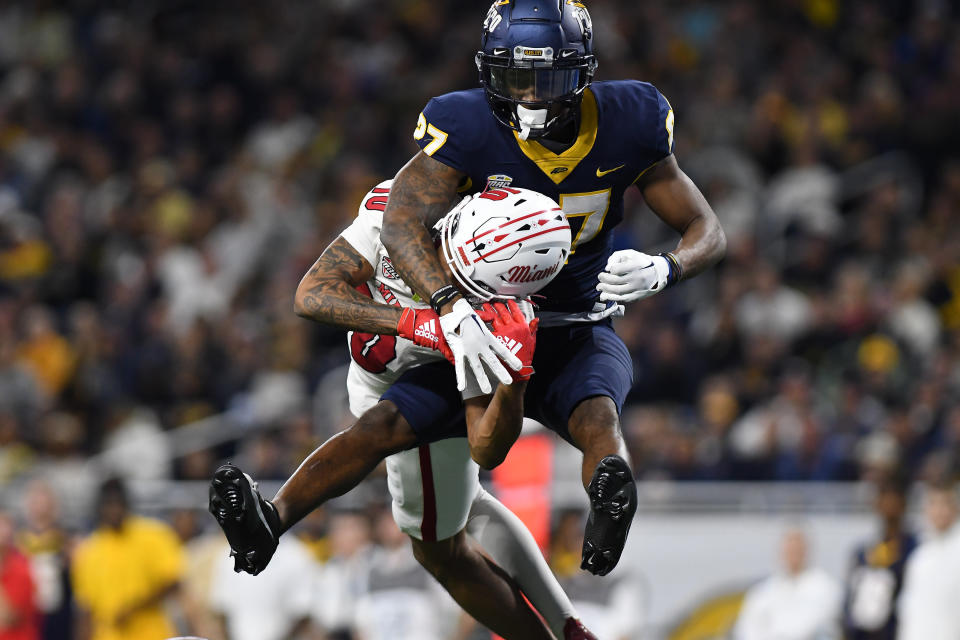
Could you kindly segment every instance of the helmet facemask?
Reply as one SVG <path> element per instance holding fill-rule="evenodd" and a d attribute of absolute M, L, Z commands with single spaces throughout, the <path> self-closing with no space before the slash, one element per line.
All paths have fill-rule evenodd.
<path fill-rule="evenodd" d="M 475 270 L 466 257 L 462 256 L 454 249 L 452 236 L 456 233 L 459 223 L 459 215 L 466 205 L 480 194 L 475 194 L 466 197 L 438 222 L 436 229 L 439 233 L 439 239 L 442 255 L 460 288 L 472 302 L 487 302 L 495 298 L 510 299 L 510 296 L 498 296 L 489 285 L 474 280 L 471 276 Z"/>
<path fill-rule="evenodd" d="M 550 48 L 535 49 L 517 46 L 512 51 L 495 49 L 493 54 L 478 52 L 476 58 L 480 79 L 494 114 L 501 123 L 517 132 L 522 140 L 541 137 L 549 131 L 566 123 L 576 114 L 584 91 L 591 81 L 597 65 L 594 55 L 582 55 L 575 49 L 564 49 L 556 53 Z"/>

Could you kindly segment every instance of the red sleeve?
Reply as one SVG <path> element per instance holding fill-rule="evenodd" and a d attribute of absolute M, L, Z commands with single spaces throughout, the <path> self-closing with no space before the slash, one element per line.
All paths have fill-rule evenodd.
<path fill-rule="evenodd" d="M 21 619 L 30 617 L 36 614 L 34 603 L 34 585 L 28 559 L 19 552 L 11 552 L 6 559 L 2 574 L 2 584 L 5 595 L 10 605 Z"/>

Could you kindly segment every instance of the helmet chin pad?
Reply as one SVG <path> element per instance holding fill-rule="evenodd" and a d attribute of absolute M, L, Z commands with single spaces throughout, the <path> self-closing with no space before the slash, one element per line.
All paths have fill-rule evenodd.
<path fill-rule="evenodd" d="M 568 102 L 547 104 L 543 105 L 535 104 L 525 105 L 521 103 L 514 107 L 509 126 L 515 130 L 521 140 L 535 139 L 548 136 L 551 132 L 562 128 L 572 120 L 575 120 L 579 110 L 579 101 L 572 104 Z"/>
<path fill-rule="evenodd" d="M 521 140 L 527 140 L 530 136 L 531 132 L 536 132 L 535 138 L 545 132 L 548 127 L 548 109 L 544 107 L 530 109 L 521 104 L 516 106 L 516 117 L 518 125 L 520 129 L 519 136 Z"/>

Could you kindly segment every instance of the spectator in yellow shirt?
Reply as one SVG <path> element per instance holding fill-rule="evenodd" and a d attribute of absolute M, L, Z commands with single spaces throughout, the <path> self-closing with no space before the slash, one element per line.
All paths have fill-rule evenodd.
<path fill-rule="evenodd" d="M 120 479 L 109 479 L 101 487 L 98 503 L 99 528 L 80 543 L 75 553 L 72 565 L 72 577 L 78 612 L 77 640 L 163 640 L 177 635 L 163 609 L 164 600 L 178 589 L 184 566 L 184 554 L 174 531 L 162 522 L 130 515 L 128 495 Z"/>

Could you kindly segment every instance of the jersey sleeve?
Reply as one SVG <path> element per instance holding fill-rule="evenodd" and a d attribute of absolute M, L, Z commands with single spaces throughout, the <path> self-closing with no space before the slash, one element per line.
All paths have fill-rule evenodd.
<path fill-rule="evenodd" d="M 390 180 L 382 183 L 367 193 L 360 205 L 357 218 L 340 235 L 372 266 L 376 265 L 383 216 L 390 190 Z"/>
<path fill-rule="evenodd" d="M 31 572 L 30 564 L 26 557 L 16 552 L 5 557 L 4 577 L 5 597 L 8 605 L 13 611 L 15 618 L 28 618 L 35 613 L 35 584 Z"/>
<path fill-rule="evenodd" d="M 431 99 L 419 116 L 413 136 L 416 143 L 425 154 L 463 173 L 470 174 L 471 158 L 476 152 L 477 123 L 480 116 L 485 115 L 478 113 L 478 104 L 468 92 L 451 93 Z M 488 108 L 484 100 L 483 107 Z"/>
<path fill-rule="evenodd" d="M 659 161 L 673 153 L 674 139 L 674 115 L 671 105 L 664 95 L 651 84 L 637 81 L 624 82 L 621 98 L 623 106 L 632 116 L 628 121 L 633 123 L 632 131 L 629 132 L 631 141 L 645 156 L 646 164 L 652 164 Z"/>
<path fill-rule="evenodd" d="M 160 523 L 149 523 L 152 525 L 145 537 L 148 542 L 147 546 L 150 550 L 148 564 L 154 584 L 158 588 L 181 579 L 186 566 L 186 561 L 183 548 L 172 529 Z"/>

